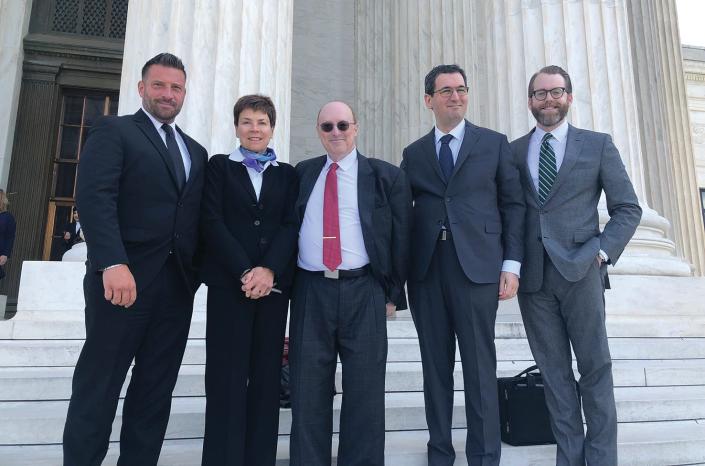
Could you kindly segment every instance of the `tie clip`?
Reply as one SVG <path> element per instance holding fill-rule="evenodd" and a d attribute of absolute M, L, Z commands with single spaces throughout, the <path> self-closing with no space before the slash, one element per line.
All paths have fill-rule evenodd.
<path fill-rule="evenodd" d="M 334 236 L 323 236 L 322 239 L 335 239 L 338 237 Z"/>

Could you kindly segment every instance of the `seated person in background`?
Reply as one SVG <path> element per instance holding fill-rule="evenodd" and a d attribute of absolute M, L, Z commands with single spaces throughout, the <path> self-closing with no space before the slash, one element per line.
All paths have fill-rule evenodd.
<path fill-rule="evenodd" d="M 82 234 L 78 211 L 76 207 L 73 207 L 72 212 L 72 221 L 66 224 L 64 228 L 63 241 L 64 239 L 65 249 L 66 251 L 70 250 L 74 245 L 80 242 L 84 241 Z"/>

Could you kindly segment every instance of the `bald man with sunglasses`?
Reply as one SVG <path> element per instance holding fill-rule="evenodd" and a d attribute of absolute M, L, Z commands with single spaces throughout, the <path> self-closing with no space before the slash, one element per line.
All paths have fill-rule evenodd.
<path fill-rule="evenodd" d="M 398 168 L 384 161 L 365 157 L 356 150 L 358 126 L 353 111 L 347 103 L 335 101 L 322 106 L 317 119 L 317 133 L 326 151 L 325 155 L 299 163 L 296 168 L 300 178 L 300 191 L 296 207 L 301 223 L 299 238 L 298 272 L 292 296 L 290 335 L 291 390 L 292 398 L 291 466 L 322 466 L 331 464 L 333 417 L 333 387 L 338 355 L 343 369 L 340 433 L 337 461 L 338 466 L 369 465 L 384 465 L 384 397 L 387 345 L 385 314 L 407 308 L 404 288 L 409 252 L 411 193 L 405 174 Z"/>

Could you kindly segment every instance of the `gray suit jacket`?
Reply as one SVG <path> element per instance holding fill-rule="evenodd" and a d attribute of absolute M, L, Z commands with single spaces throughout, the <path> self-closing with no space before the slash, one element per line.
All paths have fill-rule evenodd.
<path fill-rule="evenodd" d="M 618 151 L 609 135 L 581 129 L 569 125 L 565 155 L 556 180 L 543 206 L 538 203 L 538 194 L 532 181 L 527 162 L 528 144 L 533 131 L 511 143 L 513 153 L 522 173 L 522 183 L 526 200 L 526 221 L 525 254 L 521 272 L 520 292 L 536 292 L 542 287 L 544 249 L 556 268 L 567 281 L 575 282 L 583 278 L 601 249 L 607 253 L 611 264 L 615 264 L 638 226 L 642 212 L 636 195 Z M 601 233 L 597 206 L 603 189 L 610 219 Z"/>
<path fill-rule="evenodd" d="M 491 130 L 476 126 L 466 121 L 464 138 L 450 179 L 446 182 L 439 165 L 433 130 L 404 149 L 401 167 L 406 171 L 412 190 L 414 204 L 411 240 L 412 253 L 410 278 L 419 281 L 426 276 L 444 219 L 447 216 L 459 262 L 468 279 L 476 283 L 498 283 L 503 260 L 523 261 L 524 201 L 521 188 L 519 171 L 512 156 L 506 136 Z"/>

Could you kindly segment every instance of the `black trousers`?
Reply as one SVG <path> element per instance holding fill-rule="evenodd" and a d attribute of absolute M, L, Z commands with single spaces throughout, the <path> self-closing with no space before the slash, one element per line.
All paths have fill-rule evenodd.
<path fill-rule="evenodd" d="M 273 293 L 257 300 L 246 298 L 238 286 L 234 284 L 233 288 L 209 287 L 207 307 L 206 366 L 206 420 L 202 464 L 216 466 L 274 466 L 276 459 L 279 417 L 280 374 L 289 295 Z"/>
<path fill-rule="evenodd" d="M 453 373 L 455 363 L 456 335 L 462 362 L 467 426 L 466 455 L 469 466 L 495 466 L 499 464 L 501 447 L 496 373 L 495 324 L 498 301 L 498 283 L 480 284 L 471 282 L 462 271 L 451 235 L 448 240 L 437 242 L 428 273 L 423 281 L 410 281 L 408 285 L 411 311 L 419 338 L 423 371 L 426 418 L 430 436 L 428 444 L 428 463 L 432 466 L 448 466 L 453 464 L 455 456 L 451 435 L 454 389 Z"/>
<path fill-rule="evenodd" d="M 292 298 L 292 313 L 290 325 L 290 354 L 292 411 L 292 422 L 290 456 L 291 466 L 322 466 L 331 464 L 333 421 L 333 388 L 338 355 L 342 366 L 342 399 L 337 466 L 380 466 L 384 464 L 385 425 L 384 420 L 384 408 L 387 344 L 385 298 L 382 288 L 371 275 L 335 280 L 299 270 Z"/>
<path fill-rule="evenodd" d="M 176 259 L 171 255 L 155 280 L 138 294 L 135 304 L 127 309 L 113 305 L 105 300 L 101 274 L 87 273 L 84 279 L 86 339 L 74 372 L 71 397 L 63 437 L 64 466 L 89 466 L 100 465 L 107 452 L 109 439 L 122 385 L 133 360 L 134 365 L 123 406 L 119 466 L 157 465 L 170 413 L 172 393 L 176 382 L 187 339 L 193 306 L 193 297 L 179 272 Z"/>

